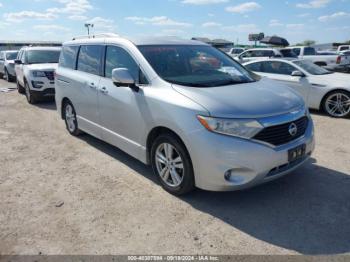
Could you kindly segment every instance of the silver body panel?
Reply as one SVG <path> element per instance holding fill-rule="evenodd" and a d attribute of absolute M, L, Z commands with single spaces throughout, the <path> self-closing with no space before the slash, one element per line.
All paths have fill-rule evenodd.
<path fill-rule="evenodd" d="M 133 42 L 122 38 L 107 38 L 103 39 L 78 40 L 69 42 L 64 45 L 98 44 L 119 46 L 126 50 L 138 64 L 150 83 L 140 86 L 140 91 L 136 92 L 128 87 L 116 87 L 111 79 L 97 76 L 70 69 L 59 67 L 57 71 L 56 88 L 56 102 L 59 115 L 62 111 L 62 102 L 66 97 L 71 101 L 76 110 L 79 128 L 88 133 L 117 147 L 146 164 L 149 164 L 147 145 L 147 139 L 153 128 L 162 127 L 170 129 L 180 137 L 189 152 L 193 164 L 196 186 L 203 189 L 216 191 L 237 190 L 263 183 L 287 174 L 302 163 L 271 178 L 266 177 L 271 170 L 288 162 L 288 150 L 302 144 L 307 144 L 307 152 L 310 156 L 314 148 L 313 124 L 310 120 L 306 135 L 291 143 L 278 147 L 259 142 L 208 132 L 197 119 L 197 115 L 221 117 L 250 118 L 257 118 L 266 127 L 296 120 L 297 117 L 307 114 L 302 99 L 295 92 L 272 81 L 265 80 L 250 84 L 203 89 L 173 85 L 161 79 L 146 60 Z M 231 168 L 237 170 L 237 174 L 246 177 L 242 183 L 233 183 L 225 180 L 224 173 Z M 163 42 L 157 39 L 154 43 L 150 40 L 141 42 L 147 44 L 189 44 L 176 40 Z M 268 86 L 273 86 L 272 90 L 267 90 Z M 88 85 L 94 82 L 94 88 Z M 193 44 L 202 44 L 195 42 L 189 42 Z"/>

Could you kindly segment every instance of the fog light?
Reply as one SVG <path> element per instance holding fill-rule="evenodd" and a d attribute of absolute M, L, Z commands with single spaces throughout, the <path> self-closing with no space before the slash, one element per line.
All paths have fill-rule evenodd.
<path fill-rule="evenodd" d="M 43 87 L 44 85 L 44 83 L 40 81 L 32 81 L 32 84 L 33 88 L 39 89 Z"/>
<path fill-rule="evenodd" d="M 224 176 L 226 181 L 230 181 L 232 173 L 232 171 L 230 170 L 226 172 Z"/>
<path fill-rule="evenodd" d="M 224 177 L 226 181 L 236 185 L 238 185 L 246 183 L 249 179 L 248 180 L 249 176 L 246 172 L 245 174 L 245 170 L 241 169 L 230 169 L 232 170 L 228 170 L 224 175 Z M 244 175 L 246 174 L 247 176 Z"/>

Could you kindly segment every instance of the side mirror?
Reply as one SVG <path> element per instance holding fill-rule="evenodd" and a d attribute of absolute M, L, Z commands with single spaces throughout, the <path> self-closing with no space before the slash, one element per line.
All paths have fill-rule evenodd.
<path fill-rule="evenodd" d="M 291 76 L 296 77 L 304 77 L 305 75 L 300 71 L 293 71 L 291 75 Z"/>
<path fill-rule="evenodd" d="M 112 80 L 114 84 L 118 87 L 120 86 L 124 86 L 129 87 L 136 92 L 140 91 L 139 90 L 139 88 L 136 84 L 135 80 L 131 74 L 130 73 L 128 69 L 124 68 L 117 68 L 112 70 Z"/>
<path fill-rule="evenodd" d="M 15 62 L 15 64 L 20 65 L 22 64 L 22 61 L 17 59 L 13 62 Z"/>

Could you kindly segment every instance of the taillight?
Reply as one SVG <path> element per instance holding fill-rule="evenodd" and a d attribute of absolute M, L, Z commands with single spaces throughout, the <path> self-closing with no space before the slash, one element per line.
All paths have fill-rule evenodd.
<path fill-rule="evenodd" d="M 341 56 L 338 56 L 336 62 L 338 64 L 342 63 L 341 62 L 341 58 L 342 60 Z"/>

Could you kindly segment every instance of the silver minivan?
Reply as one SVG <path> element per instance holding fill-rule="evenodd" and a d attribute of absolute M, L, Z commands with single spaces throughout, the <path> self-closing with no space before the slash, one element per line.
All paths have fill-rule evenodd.
<path fill-rule="evenodd" d="M 174 38 L 158 39 L 159 38 L 130 40 L 114 35 L 103 35 L 90 38 L 82 38 L 64 43 L 56 76 L 56 101 L 59 114 L 65 121 L 69 133 L 76 136 L 84 132 L 96 137 L 117 147 L 146 164 L 150 164 L 163 187 L 169 192 L 179 195 L 192 191 L 195 187 L 213 191 L 228 191 L 244 189 L 276 179 L 290 173 L 309 159 L 315 147 L 313 122 L 301 97 L 289 88 L 266 78 L 261 78 L 250 72 L 223 52 L 201 42 L 184 40 Z"/>

